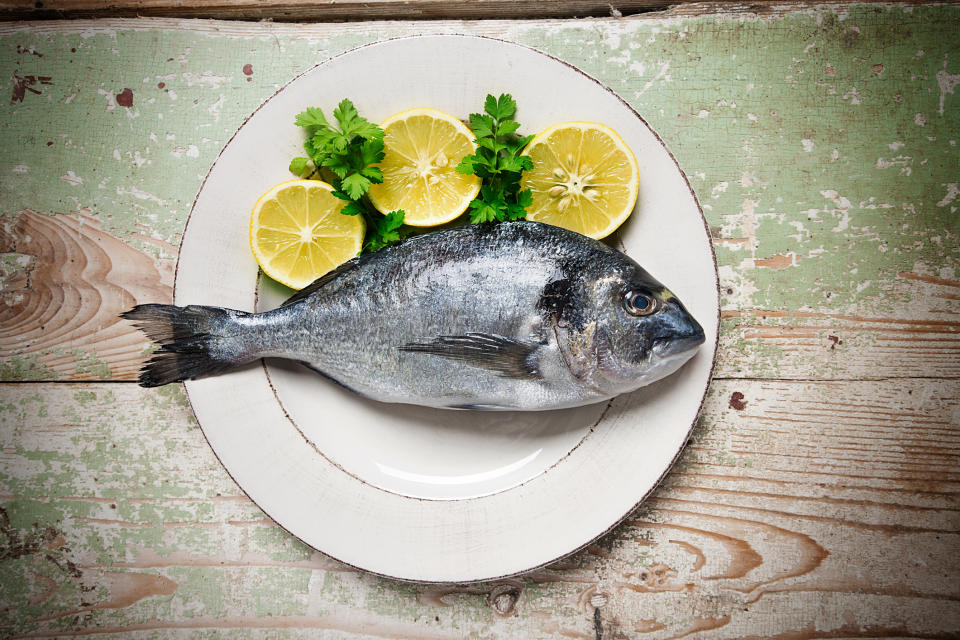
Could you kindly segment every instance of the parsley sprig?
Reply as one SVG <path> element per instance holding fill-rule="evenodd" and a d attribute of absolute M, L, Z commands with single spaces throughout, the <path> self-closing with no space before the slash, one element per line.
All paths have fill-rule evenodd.
<path fill-rule="evenodd" d="M 346 215 L 363 215 L 367 224 L 363 252 L 370 252 L 400 241 L 405 234 L 402 228 L 405 211 L 396 209 L 383 217 L 372 205 L 366 195 L 372 185 L 383 182 L 382 171 L 375 165 L 384 159 L 383 145 L 384 131 L 378 126 L 361 117 L 351 101 L 344 98 L 332 113 L 338 126 L 331 125 L 319 107 L 309 107 L 295 117 L 295 124 L 306 129 L 308 136 L 304 146 L 308 157 L 294 157 L 288 169 L 299 177 L 319 177 L 327 180 L 334 188 L 333 195 L 347 202 L 340 212 Z"/>
<path fill-rule="evenodd" d="M 403 228 L 404 210 L 395 210 L 383 216 L 378 216 L 367 220 L 367 239 L 364 245 L 364 252 L 373 252 L 391 244 L 398 243 L 408 235 L 409 229 Z"/>
<path fill-rule="evenodd" d="M 469 203 L 470 222 L 475 223 L 522 219 L 526 214 L 526 207 L 532 204 L 532 195 L 529 190 L 520 190 L 520 180 L 522 172 L 534 168 L 530 157 L 519 155 L 534 136 L 519 137 L 516 133 L 520 125 L 513 119 L 517 106 L 510 94 L 502 94 L 497 98 L 487 94 L 484 106 L 485 114 L 470 114 L 470 126 L 476 137 L 474 141 L 478 148 L 476 152 L 463 158 L 456 169 L 460 173 L 477 175 L 482 181 L 479 197 Z"/>

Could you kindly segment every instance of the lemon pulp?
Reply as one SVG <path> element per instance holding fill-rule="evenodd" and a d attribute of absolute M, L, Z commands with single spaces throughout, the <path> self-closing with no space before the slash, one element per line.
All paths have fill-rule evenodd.
<path fill-rule="evenodd" d="M 469 128 L 454 116 L 433 109 L 419 108 L 395 114 L 380 124 L 384 132 L 384 159 L 378 164 L 383 174 L 383 182 L 372 186 L 369 192 L 370 202 L 384 214 L 397 209 L 405 210 L 404 223 L 415 226 L 432 226 L 446 223 L 461 215 L 479 192 L 481 180 L 478 176 L 456 173 L 456 167 L 462 158 L 475 152 L 474 137 Z"/>
<path fill-rule="evenodd" d="M 529 143 L 523 153 L 533 159 L 534 169 L 523 172 L 520 187 L 531 190 L 533 201 L 527 208 L 527 219 L 556 225 L 599 239 L 608 236 L 629 217 L 636 203 L 639 184 L 639 174 L 636 159 L 627 145 L 614 130 L 602 124 L 582 122 L 564 122 L 544 130 Z"/>
<path fill-rule="evenodd" d="M 319 180 L 293 180 L 278 184 L 259 198 L 252 211 L 249 233 L 251 247 L 254 257 L 266 275 L 291 288 L 301 289 L 317 278 L 357 255 L 362 248 L 365 226 L 362 216 L 349 216 L 339 213 L 346 203 L 332 195 L 333 186 Z"/>

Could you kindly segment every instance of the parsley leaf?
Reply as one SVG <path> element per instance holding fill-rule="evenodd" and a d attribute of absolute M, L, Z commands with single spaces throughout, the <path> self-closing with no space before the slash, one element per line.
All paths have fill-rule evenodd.
<path fill-rule="evenodd" d="M 512 120 L 505 120 L 498 126 L 498 134 L 502 136 L 513 134 L 518 130 L 520 125 L 516 121 Z"/>
<path fill-rule="evenodd" d="M 356 202 L 350 201 L 340 210 L 340 214 L 354 216 L 358 215 L 362 215 L 365 211 L 363 206 Z"/>
<path fill-rule="evenodd" d="M 402 210 L 395 210 L 378 219 L 374 219 L 372 226 L 372 234 L 369 226 L 368 229 L 367 239 L 363 250 L 369 252 L 375 251 L 388 245 L 401 241 L 406 234 L 402 229 L 405 212 Z"/>
<path fill-rule="evenodd" d="M 291 160 L 289 167 L 290 171 L 299 177 L 303 177 L 304 174 L 310 162 L 309 158 L 303 157 L 296 157 Z"/>
<path fill-rule="evenodd" d="M 378 167 L 367 167 L 360 170 L 359 174 L 368 179 L 371 183 L 376 184 L 382 183 L 383 179 L 382 172 Z"/>
<path fill-rule="evenodd" d="M 369 139 L 363 142 L 360 147 L 361 160 L 364 165 L 369 165 L 378 163 L 384 159 L 385 155 L 383 152 L 384 147 L 382 137 L 379 138 Z"/>
<path fill-rule="evenodd" d="M 344 99 L 339 103 L 338 108 L 334 110 L 333 114 L 339 125 L 344 136 L 349 137 L 357 136 L 365 140 L 372 140 L 377 139 L 382 140 L 384 133 L 380 127 L 359 116 L 358 112 L 350 100 Z"/>
<path fill-rule="evenodd" d="M 308 107 L 305 111 L 299 114 L 295 118 L 295 125 L 297 126 L 309 128 L 314 127 L 327 127 L 328 125 L 327 121 L 323 114 L 321 109 L 314 107 Z"/>
<path fill-rule="evenodd" d="M 532 195 L 529 190 L 520 191 L 520 179 L 523 171 L 533 169 L 533 162 L 529 157 L 520 155 L 533 136 L 520 137 L 516 133 L 520 126 L 513 118 L 518 107 L 510 94 L 502 94 L 497 98 L 488 94 L 484 104 L 485 114 L 470 114 L 470 123 L 478 148 L 476 152 L 463 158 L 455 169 L 459 173 L 476 175 L 483 180 L 479 196 L 469 204 L 469 215 L 472 223 L 490 222 L 521 219 L 526 216 L 526 208 L 532 204 Z"/>
<path fill-rule="evenodd" d="M 475 224 L 486 222 L 492 222 L 497 220 L 499 209 L 495 203 L 489 203 L 479 199 L 474 199 L 469 206 L 469 213 L 471 222 Z"/>
<path fill-rule="evenodd" d="M 501 94 L 498 98 L 494 98 L 491 94 L 486 97 L 484 108 L 485 112 L 497 120 L 502 120 L 511 119 L 515 114 L 517 105 L 510 94 Z"/>
<path fill-rule="evenodd" d="M 350 196 L 351 200 L 358 200 L 368 191 L 371 184 L 370 180 L 359 173 L 352 173 L 343 178 L 341 184 L 341 188 Z"/>
<path fill-rule="evenodd" d="M 474 134 L 479 138 L 492 137 L 495 124 L 495 120 L 491 116 L 479 114 L 471 114 L 469 119 L 470 121 L 470 126 Z"/>
<path fill-rule="evenodd" d="M 320 162 L 321 166 L 327 167 L 342 180 L 346 178 L 352 167 L 352 165 L 346 154 L 335 154 L 324 158 Z"/>
<path fill-rule="evenodd" d="M 383 146 L 384 132 L 378 125 L 362 118 L 351 100 L 343 99 L 332 112 L 336 127 L 327 120 L 320 108 L 309 107 L 294 118 L 295 125 L 305 128 L 308 136 L 303 145 L 308 157 L 296 157 L 291 160 L 289 170 L 299 177 L 315 177 L 330 182 L 334 188 L 332 195 L 346 202 L 340 213 L 346 215 L 363 215 L 367 224 L 367 229 L 363 251 L 373 251 L 401 240 L 407 233 L 403 227 L 404 212 L 400 209 L 383 216 L 372 206 L 367 195 L 371 185 L 383 182 L 383 174 L 377 164 L 384 159 Z"/>

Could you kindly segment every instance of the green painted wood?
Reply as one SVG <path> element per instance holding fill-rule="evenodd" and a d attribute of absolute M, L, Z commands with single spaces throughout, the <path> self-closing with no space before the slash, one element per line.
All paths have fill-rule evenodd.
<path fill-rule="evenodd" d="M 0 24 L 0 380 L 29 382 L 0 384 L 0 635 L 17 637 L 528 638 L 953 637 L 959 627 L 960 339 L 960 245 L 957 6 L 847 5 L 585 20 L 287 25 L 165 20 Z M 332 55 L 377 39 L 424 32 L 477 33 L 529 44 L 574 63 L 624 96 L 665 140 L 690 178 L 714 236 L 722 284 L 723 323 L 717 373 L 692 441 L 663 485 L 639 511 L 592 547 L 530 576 L 491 584 L 429 587 L 393 582 L 358 572 L 304 546 L 268 519 L 232 482 L 207 446 L 179 387 L 145 391 L 131 384 L 69 382 L 73 380 L 131 380 L 147 344 L 112 320 L 113 309 L 170 296 L 179 235 L 205 171 L 243 118 L 290 77 Z"/>

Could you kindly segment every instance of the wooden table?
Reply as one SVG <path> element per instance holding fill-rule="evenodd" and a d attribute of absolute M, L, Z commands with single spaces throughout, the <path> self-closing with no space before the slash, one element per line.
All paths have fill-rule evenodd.
<path fill-rule="evenodd" d="M 3 304 L 0 313 L 0 636 L 432 638 L 960 638 L 960 191 L 960 7 L 868 4 L 819 7 L 696 5 L 661 13 L 583 19 L 369 22 L 294 24 L 156 18 L 0 23 L 0 196 Z M 131 383 L 148 345 L 116 314 L 137 302 L 170 301 L 179 238 L 203 175 L 242 119 L 291 76 L 336 53 L 375 40 L 414 33 L 479 33 L 531 45 L 571 62 L 610 86 L 642 114 L 676 155 L 703 206 L 714 239 L 722 288 L 722 329 L 716 374 L 693 438 L 662 486 L 627 520 L 587 549 L 533 574 L 488 584 L 425 586 L 385 580 L 344 566 L 299 543 L 264 515 L 229 478 L 204 440 L 178 384 L 149 391 Z"/>

